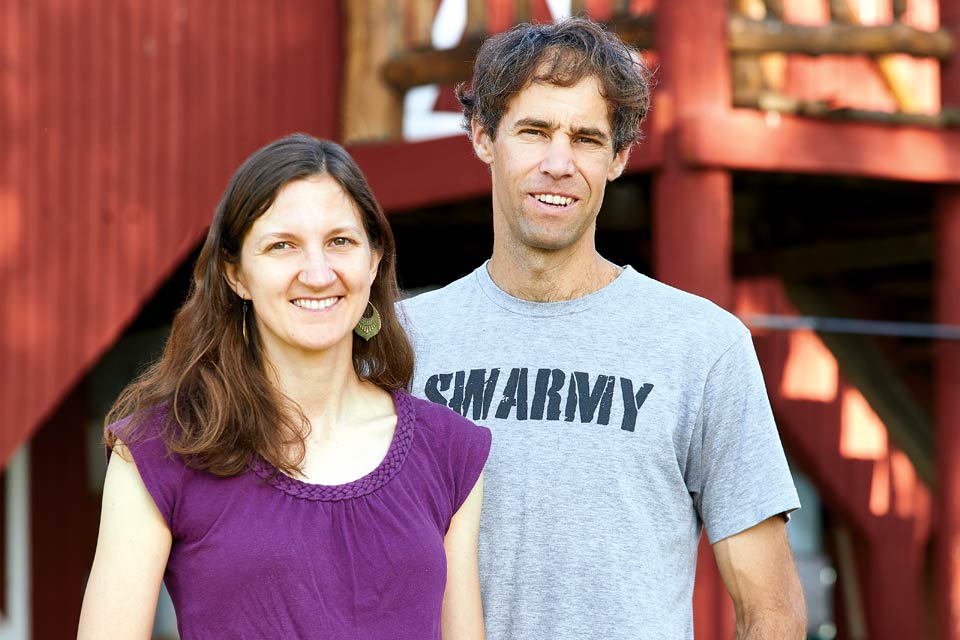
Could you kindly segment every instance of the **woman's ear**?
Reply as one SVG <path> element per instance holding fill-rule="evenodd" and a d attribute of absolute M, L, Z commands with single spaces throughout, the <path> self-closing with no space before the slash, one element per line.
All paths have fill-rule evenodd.
<path fill-rule="evenodd" d="M 375 280 L 378 273 L 379 265 L 382 259 L 382 251 L 375 249 L 371 251 L 371 262 L 370 279 L 371 285 Z"/>
<path fill-rule="evenodd" d="M 250 296 L 243 282 L 243 274 L 238 264 L 227 262 L 224 267 L 224 277 L 231 289 L 241 298 L 245 300 L 249 300 Z"/>

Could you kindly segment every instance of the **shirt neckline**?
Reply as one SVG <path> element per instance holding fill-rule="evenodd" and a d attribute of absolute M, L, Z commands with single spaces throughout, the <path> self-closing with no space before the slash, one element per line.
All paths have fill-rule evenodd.
<path fill-rule="evenodd" d="M 537 302 L 517 298 L 504 291 L 493 281 L 488 271 L 489 259 L 474 271 L 476 281 L 481 290 L 491 302 L 505 310 L 520 315 L 542 317 L 561 316 L 581 312 L 616 299 L 628 285 L 628 281 L 639 274 L 629 265 L 625 265 L 614 280 L 598 290 L 581 297 L 557 302 Z"/>
<path fill-rule="evenodd" d="M 403 390 L 392 390 L 391 394 L 397 414 L 397 424 L 388 451 L 378 466 L 370 472 L 362 477 L 344 484 L 336 485 L 326 485 L 309 483 L 284 474 L 260 456 L 256 456 L 251 467 L 254 473 L 275 488 L 297 498 L 314 501 L 341 501 L 359 497 L 372 493 L 386 484 L 398 473 L 406 458 L 412 443 L 415 426 L 415 417 L 413 403 L 409 394 Z"/>

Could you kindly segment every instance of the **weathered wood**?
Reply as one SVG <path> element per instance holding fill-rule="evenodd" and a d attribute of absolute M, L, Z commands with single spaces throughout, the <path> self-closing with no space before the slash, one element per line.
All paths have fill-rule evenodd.
<path fill-rule="evenodd" d="M 753 92 L 743 85 L 734 88 L 734 107 L 756 109 L 766 112 L 774 112 L 792 115 L 798 115 L 828 119 L 866 122 L 905 126 L 935 127 L 939 128 L 952 127 L 960 127 L 960 109 L 946 108 L 937 114 L 894 112 L 887 112 L 834 107 L 827 101 L 806 101 L 775 92 Z"/>
<path fill-rule="evenodd" d="M 830 16 L 832 21 L 841 23 L 852 24 L 858 22 L 858 17 L 847 0 L 829 0 L 828 5 Z"/>
<path fill-rule="evenodd" d="M 857 122 L 838 122 L 744 109 L 734 109 L 725 113 L 702 113 L 685 117 L 681 139 L 683 157 L 692 166 L 725 168 L 748 171 L 858 176 L 923 183 L 960 184 L 960 130 Z"/>
<path fill-rule="evenodd" d="M 467 17 L 465 31 L 465 39 L 479 38 L 486 33 L 487 21 L 487 7 L 486 0 L 467 0 Z"/>
<path fill-rule="evenodd" d="M 731 55 L 733 87 L 749 91 L 780 91 L 785 87 L 786 73 L 786 56 L 778 53 L 756 54 L 745 54 L 735 53 Z M 762 20 L 768 17 L 768 9 L 764 0 L 732 0 L 734 10 L 745 17 L 755 20 Z"/>
<path fill-rule="evenodd" d="M 422 48 L 432 46 L 432 27 L 436 15 L 437 5 L 436 0 L 406 0 L 409 4 L 409 9 L 411 18 L 410 27 L 410 44 L 412 48 Z"/>
<path fill-rule="evenodd" d="M 764 0 L 767 14 L 772 18 L 783 22 L 785 16 L 784 9 L 784 0 Z"/>
<path fill-rule="evenodd" d="M 458 47 L 446 50 L 428 49 L 398 53 L 384 63 L 381 73 L 383 78 L 398 91 L 405 91 L 413 87 L 431 84 L 450 84 L 468 80 L 472 73 L 473 60 L 481 41 L 477 38 L 468 38 Z M 653 45 L 652 16 L 648 15 L 619 17 L 611 22 L 611 28 L 625 41 L 641 49 L 649 48 Z"/>
<path fill-rule="evenodd" d="M 630 0 L 611 0 L 611 8 L 614 16 L 628 16 L 630 12 Z"/>
<path fill-rule="evenodd" d="M 514 22 L 517 23 L 529 22 L 532 15 L 532 0 L 514 0 Z"/>
<path fill-rule="evenodd" d="M 908 7 L 908 0 L 892 0 L 892 4 L 894 19 L 898 21 L 902 19 L 906 12 Z"/>
<path fill-rule="evenodd" d="M 831 54 L 848 55 L 879 55 L 895 53 L 902 53 L 918 57 L 932 57 L 942 60 L 949 59 L 956 47 L 955 37 L 947 30 L 942 28 L 933 32 L 922 31 L 900 23 L 890 25 L 868 26 L 845 24 L 834 24 L 815 26 L 783 23 L 775 20 L 755 21 L 734 14 L 729 21 L 729 43 L 731 51 L 745 53 L 783 52 L 815 56 Z"/>
<path fill-rule="evenodd" d="M 473 62 L 482 40 L 478 38 L 471 38 L 454 48 L 443 50 L 427 49 L 419 51 L 410 51 L 394 56 L 382 66 L 382 78 L 398 91 L 405 91 L 417 86 L 432 84 L 452 84 L 469 80 L 472 74 Z"/>
<path fill-rule="evenodd" d="M 403 48 L 403 32 L 404 18 L 401 4 L 390 0 L 369 0 L 362 2 L 344 2 L 346 26 L 345 46 L 346 56 L 346 73 L 342 115 L 344 140 L 348 143 L 364 140 L 398 139 L 402 133 L 402 94 L 385 82 L 381 74 L 382 67 L 390 57 Z"/>
<path fill-rule="evenodd" d="M 913 86 L 913 69 L 909 66 L 910 61 L 894 55 L 877 56 L 875 63 L 885 84 L 896 102 L 898 110 L 906 114 L 922 114 L 925 106 L 914 91 Z"/>
<path fill-rule="evenodd" d="M 890 439 L 911 460 L 918 475 L 929 486 L 935 485 L 936 479 L 933 425 L 929 416 L 919 407 L 893 367 L 868 337 L 850 334 L 818 333 L 819 337 L 837 360 L 842 375 L 859 390 L 886 427 Z M 848 315 L 842 303 L 821 288 L 787 281 L 786 293 L 801 314 L 818 316 L 841 317 Z"/>
<path fill-rule="evenodd" d="M 729 17 L 728 32 L 730 53 L 737 54 L 796 53 L 816 56 L 829 54 L 878 55 L 897 53 L 942 59 L 950 56 L 956 47 L 955 37 L 944 28 L 934 32 L 921 31 L 903 24 L 872 26 L 834 24 L 822 26 L 787 24 L 774 20 L 753 20 L 737 15 Z M 399 53 L 386 62 L 382 70 L 383 76 L 394 88 L 401 91 L 427 84 L 457 82 L 467 80 L 471 74 L 473 56 L 480 42 L 468 39 L 468 43 L 454 49 L 440 51 L 424 50 Z M 655 47 L 652 14 L 614 18 L 609 25 L 621 38 L 640 49 Z M 783 58 L 774 58 L 770 67 L 763 72 L 771 89 L 781 88 L 783 80 Z"/>

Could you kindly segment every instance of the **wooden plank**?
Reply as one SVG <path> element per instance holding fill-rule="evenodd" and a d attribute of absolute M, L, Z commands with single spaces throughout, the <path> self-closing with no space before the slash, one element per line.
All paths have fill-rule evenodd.
<path fill-rule="evenodd" d="M 368 0 L 364 2 L 344 2 L 346 25 L 344 49 L 346 53 L 344 92 L 342 107 L 343 139 L 347 142 L 399 138 L 402 132 L 402 94 L 383 80 L 380 69 L 388 59 L 403 48 L 403 18 L 402 5 L 391 0 Z"/>
<path fill-rule="evenodd" d="M 467 17 L 465 31 L 465 39 L 475 39 L 480 37 L 487 32 L 487 7 L 486 0 L 467 0 Z"/>
<path fill-rule="evenodd" d="M 432 46 L 432 28 L 437 8 L 437 0 L 405 0 L 409 3 L 410 19 L 410 30 L 409 43 L 412 48 L 424 48 Z"/>
<path fill-rule="evenodd" d="M 960 131 L 851 122 L 842 123 L 738 109 L 724 113 L 705 113 L 688 118 L 681 129 L 681 147 L 684 160 L 694 166 L 726 168 L 751 171 L 845 175 L 929 183 L 960 184 Z"/>
<path fill-rule="evenodd" d="M 949 30 L 943 29 L 933 32 L 922 31 L 901 23 L 891 25 L 869 26 L 850 24 L 835 24 L 820 26 L 788 24 L 773 19 L 755 20 L 738 15 L 730 15 L 728 24 L 730 54 L 795 53 L 810 55 L 878 55 L 900 53 L 921 57 L 948 58 L 956 47 L 956 40 Z M 480 41 L 468 39 L 464 45 L 450 50 L 423 50 L 399 52 L 384 61 L 382 75 L 394 89 L 404 91 L 416 86 L 438 83 L 451 83 L 468 80 L 472 69 L 472 61 Z M 609 26 L 625 41 L 640 49 L 654 48 L 655 44 L 652 14 L 614 17 Z M 783 75 L 779 67 L 766 72 L 775 75 Z"/>
<path fill-rule="evenodd" d="M 960 639 L 960 604 L 956 595 L 960 589 L 960 560 L 956 551 L 960 544 L 960 467 L 955 456 L 960 456 L 960 348 L 960 342 L 940 341 L 935 348 L 935 391 L 937 419 L 936 443 L 939 490 L 936 499 L 939 528 L 936 566 L 938 591 L 937 612 L 942 638 L 953 640 Z M 938 240 L 935 289 L 937 322 L 960 325 L 960 204 L 960 186 L 942 190 L 938 197 L 935 213 L 935 229 Z"/>
<path fill-rule="evenodd" d="M 469 80 L 472 75 L 473 61 L 481 42 L 480 38 L 472 36 L 466 38 L 462 44 L 452 49 L 441 50 L 427 49 L 402 52 L 398 51 L 383 61 L 383 65 L 379 72 L 389 85 L 399 92 L 405 91 L 417 86 L 433 84 L 452 84 Z M 619 17 L 611 22 L 610 27 L 625 41 L 640 49 L 653 47 L 652 15 L 646 15 Z M 468 34 L 473 32 L 468 27 Z"/>
<path fill-rule="evenodd" d="M 751 20 L 738 15 L 731 15 L 729 21 L 729 45 L 732 52 L 749 53 L 781 52 L 815 56 L 832 54 L 843 55 L 879 55 L 895 53 L 902 53 L 917 57 L 931 57 L 943 60 L 949 59 L 956 47 L 956 41 L 951 31 L 943 28 L 932 32 L 922 31 L 901 23 L 873 26 L 834 23 L 816 26 L 784 23 L 776 20 Z"/>

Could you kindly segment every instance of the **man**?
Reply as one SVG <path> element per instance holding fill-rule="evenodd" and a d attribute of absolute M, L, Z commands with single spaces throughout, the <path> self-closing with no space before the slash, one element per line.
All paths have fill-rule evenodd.
<path fill-rule="evenodd" d="M 605 260 L 595 249 L 594 234 L 606 184 L 621 175 L 649 102 L 648 75 L 636 52 L 590 20 L 574 18 L 551 25 L 523 25 L 487 40 L 478 54 L 471 88 L 458 91 L 476 155 L 491 168 L 493 195 L 494 248 L 491 259 L 474 272 L 444 288 L 407 301 L 405 309 L 418 359 L 413 391 L 489 427 L 495 436 L 486 471 L 485 501 L 481 523 L 480 566 L 487 632 L 491 639 L 692 638 L 692 594 L 699 531 L 704 527 L 736 608 L 738 638 L 803 638 L 804 605 L 785 530 L 785 515 L 800 506 L 781 448 L 748 330 L 732 316 L 705 300 L 679 291 Z"/>

